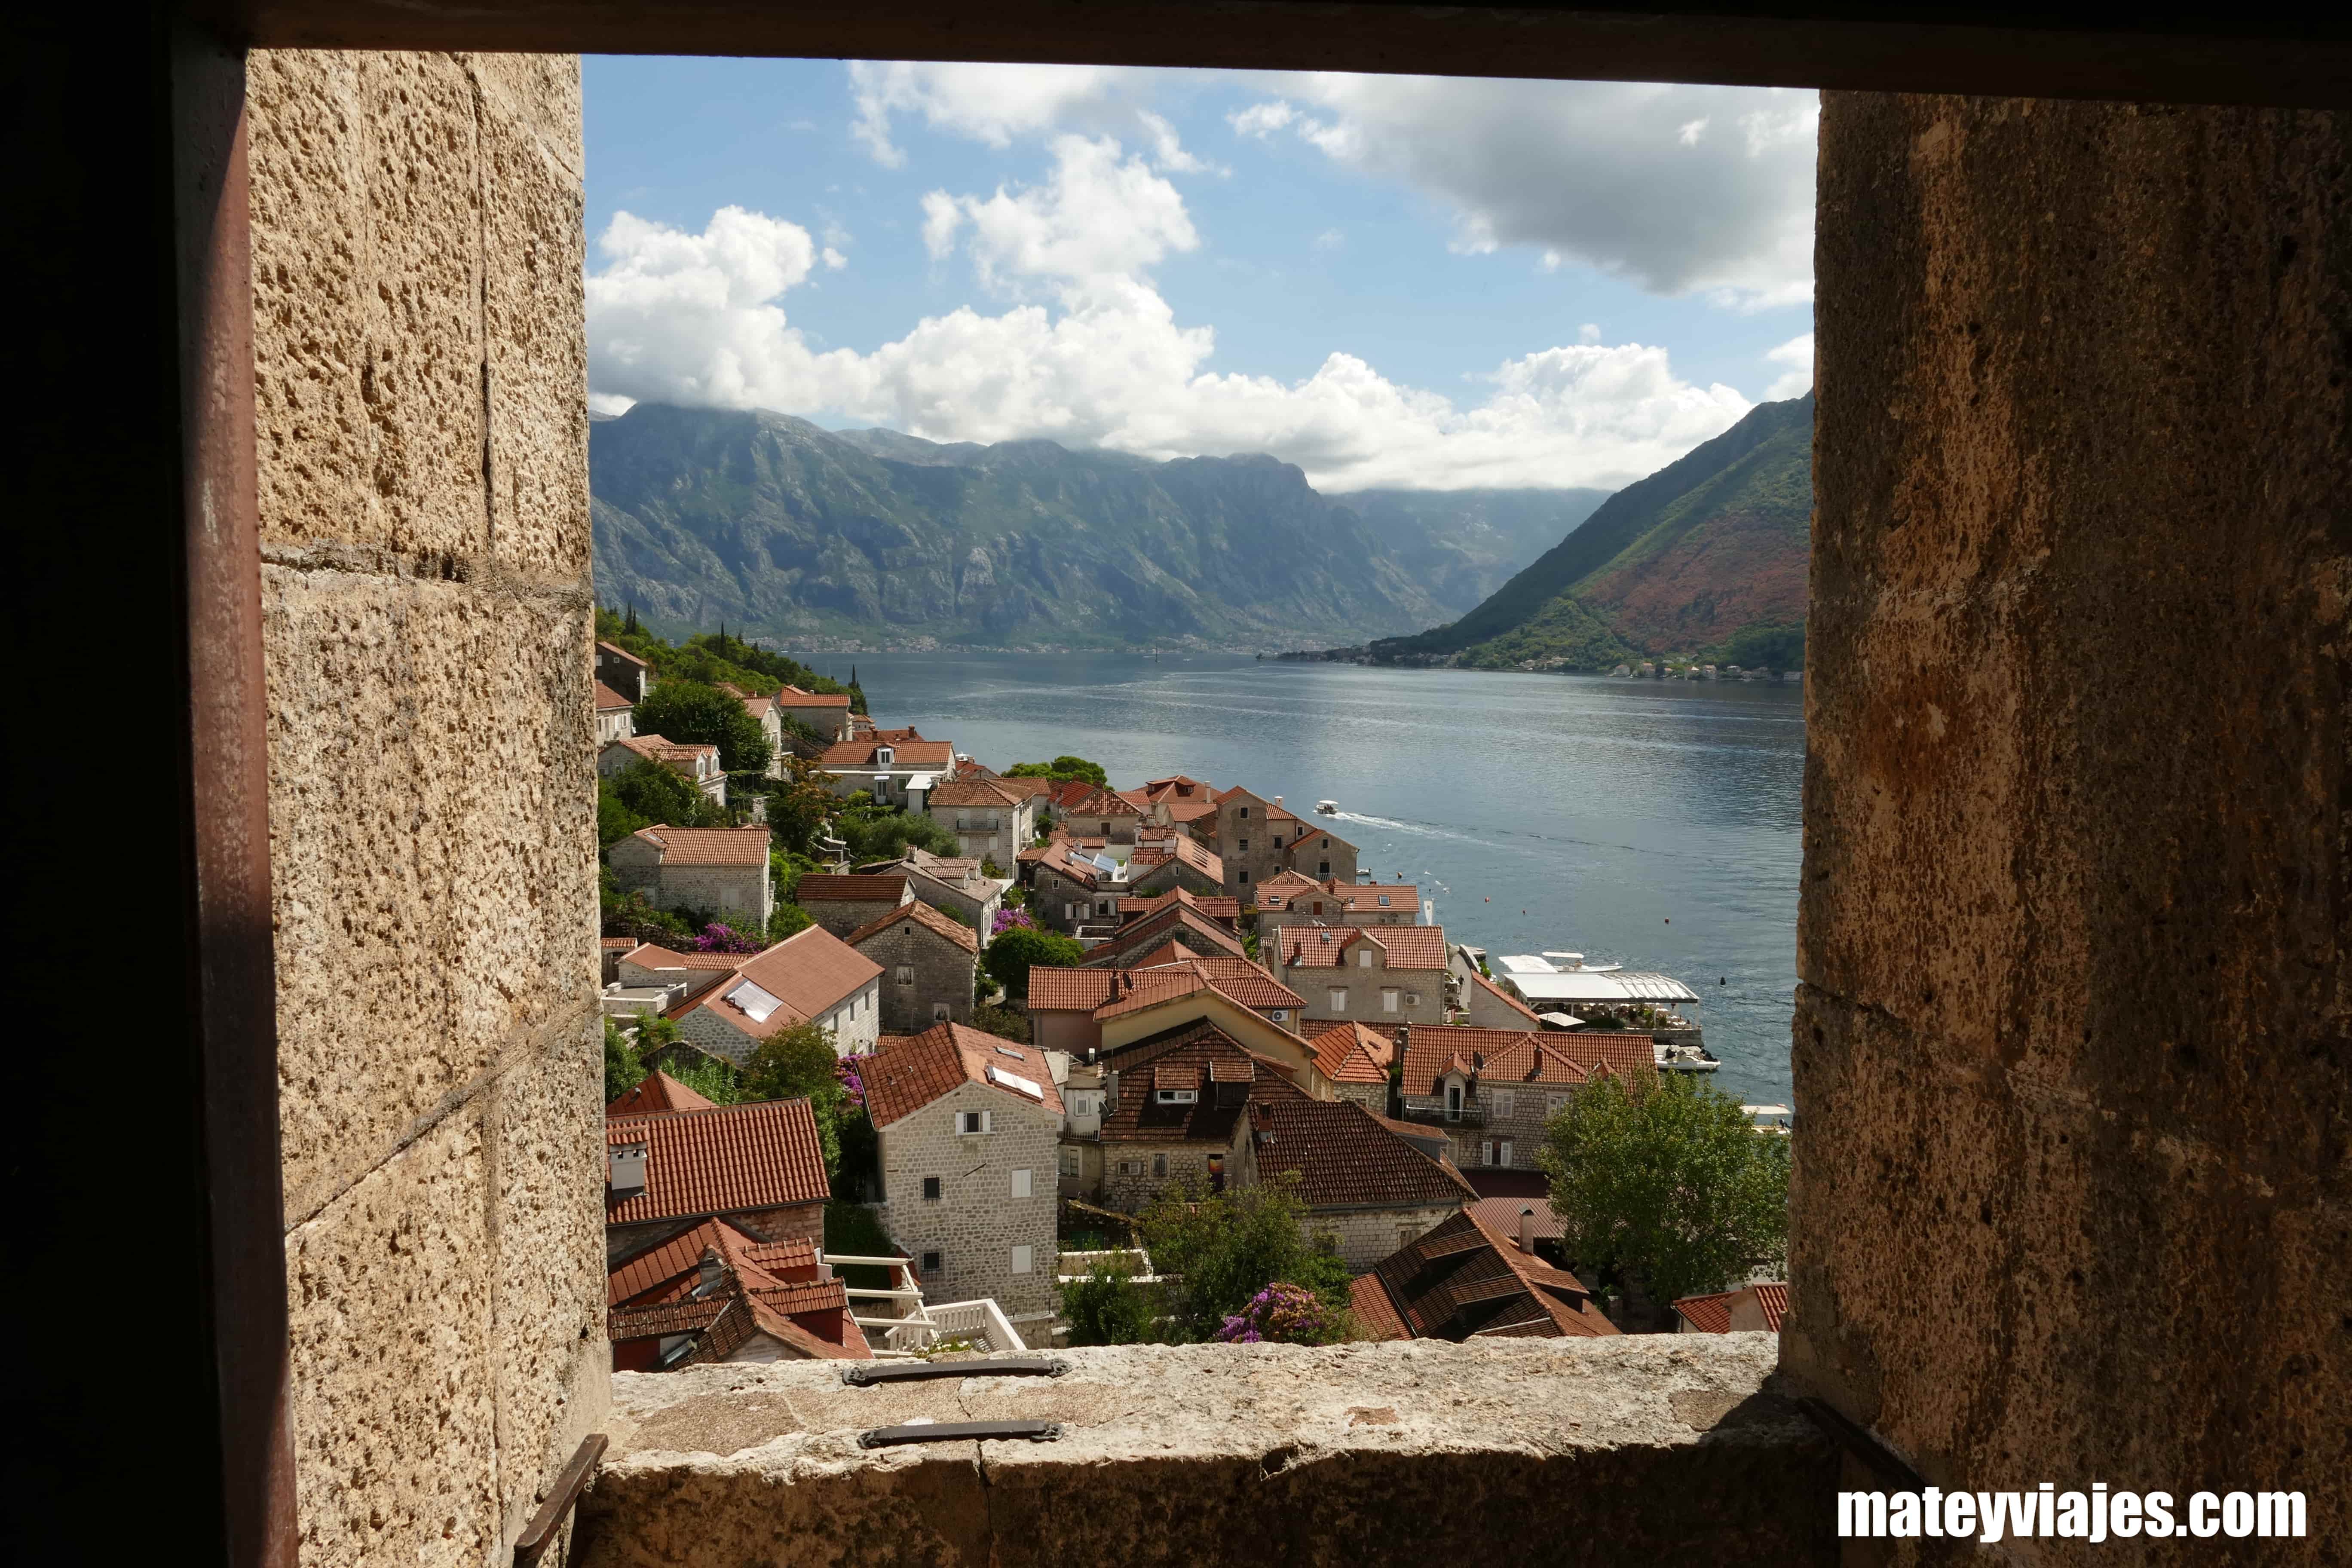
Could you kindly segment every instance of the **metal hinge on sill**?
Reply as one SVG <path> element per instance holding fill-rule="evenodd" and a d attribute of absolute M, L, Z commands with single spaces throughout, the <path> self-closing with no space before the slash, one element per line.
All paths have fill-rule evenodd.
<path fill-rule="evenodd" d="M 842 1380 L 846 1387 L 950 1378 L 1039 1375 L 1059 1378 L 1070 1370 L 1070 1363 L 1059 1357 L 1026 1356 L 938 1363 L 861 1363 L 843 1369 Z"/>
<path fill-rule="evenodd" d="M 979 1439 L 1024 1439 L 1035 1442 L 1059 1441 L 1063 1429 L 1059 1422 L 1030 1419 L 982 1422 L 909 1424 L 869 1430 L 859 1435 L 859 1447 L 869 1449 L 892 1446 Z"/>

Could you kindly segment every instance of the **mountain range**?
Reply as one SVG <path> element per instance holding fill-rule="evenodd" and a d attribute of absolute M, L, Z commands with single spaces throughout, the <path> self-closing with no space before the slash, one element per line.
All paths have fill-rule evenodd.
<path fill-rule="evenodd" d="M 1595 490 L 1371 491 L 1334 498 L 1317 492 L 1298 468 L 1261 454 L 1163 461 L 1035 441 L 940 444 L 885 429 L 831 431 L 786 415 L 642 405 L 591 424 L 590 459 L 596 596 L 671 633 L 725 626 L 791 646 L 1086 647 L 1172 646 L 1267 651 L 1407 634 L 1470 611 L 1603 502 Z"/>
<path fill-rule="evenodd" d="M 1663 655 L 1696 655 L 1777 668 L 1801 665 L 1809 565 L 1813 397 L 1758 405 L 1729 430 L 1605 500 L 1564 538 L 1463 617 L 1412 637 L 1372 640 L 1367 647 L 1339 650 L 1380 663 L 1447 664 L 1473 668 L 1605 668 L 1617 662 Z"/>

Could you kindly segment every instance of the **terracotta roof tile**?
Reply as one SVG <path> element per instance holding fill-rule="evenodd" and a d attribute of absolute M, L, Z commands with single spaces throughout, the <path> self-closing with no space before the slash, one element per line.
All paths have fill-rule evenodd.
<path fill-rule="evenodd" d="M 847 693 L 815 693 L 787 684 L 780 688 L 776 697 L 780 706 L 799 709 L 847 709 L 853 700 Z"/>
<path fill-rule="evenodd" d="M 597 645 L 600 649 L 616 656 L 628 662 L 648 669 L 651 668 L 647 661 L 612 642 L 600 640 Z"/>
<path fill-rule="evenodd" d="M 852 947 L 859 947 L 866 942 L 904 922 L 919 925 L 966 952 L 977 954 L 980 945 L 977 931 L 919 900 L 902 905 L 855 931 L 844 940 Z"/>
<path fill-rule="evenodd" d="M 1690 1322 L 1694 1329 L 1710 1333 L 1726 1333 L 1729 1331 L 1729 1305 L 1734 1292 L 1720 1292 L 1677 1299 L 1673 1304 L 1675 1310 Z"/>
<path fill-rule="evenodd" d="M 1360 1106 L 1350 1100 L 1324 1101 L 1303 1099 L 1263 1105 L 1255 1112 L 1256 1131 L 1274 1135 L 1270 1145 L 1262 1142 L 1255 1154 L 1262 1173 L 1298 1172 L 1300 1194 L 1311 1207 L 1404 1207 L 1474 1201 L 1476 1194 L 1460 1174 L 1395 1133 Z"/>
<path fill-rule="evenodd" d="M 793 900 L 805 906 L 813 901 L 904 901 L 908 894 L 905 874 L 866 876 L 805 871 L 798 882 Z"/>
<path fill-rule="evenodd" d="M 1560 1219 L 1546 1197 L 1519 1197 L 1497 1196 L 1480 1198 L 1468 1206 L 1485 1226 L 1500 1236 L 1515 1240 L 1518 1235 L 1523 1210 L 1534 1210 L 1528 1225 L 1530 1238 L 1560 1239 L 1564 1234 Z"/>
<path fill-rule="evenodd" d="M 1171 940 L 1204 956 L 1220 954 L 1247 959 L 1247 950 L 1240 939 L 1188 906 L 1172 905 L 1121 929 L 1115 936 L 1087 952 L 1081 964 L 1087 967 L 1129 966 L 1138 956 L 1150 952 Z"/>
<path fill-rule="evenodd" d="M 634 704 L 631 700 L 614 690 L 601 680 L 593 682 L 595 710 L 598 713 L 634 708 Z"/>
<path fill-rule="evenodd" d="M 635 1196 L 606 1204 L 609 1226 L 824 1202 L 830 1190 L 810 1102 L 803 1099 L 653 1114 L 613 1117 L 607 1122 L 607 1139 L 642 1140 L 647 1144 L 646 1189 Z"/>
<path fill-rule="evenodd" d="M 949 768 L 954 762 L 952 744 L 946 742 L 900 741 L 863 736 L 828 746 L 817 760 L 817 767 L 836 773 L 845 769 L 874 769 L 884 765 L 876 762 L 877 747 L 890 744 L 895 752 L 891 768 Z"/>
<path fill-rule="evenodd" d="M 1027 1003 L 1032 1012 L 1042 1010 L 1091 1012 L 1110 1000 L 1118 984 L 1121 971 L 1036 967 L 1029 973 Z"/>
<path fill-rule="evenodd" d="M 1371 1026 L 1344 1020 L 1313 1036 L 1308 1042 L 1319 1071 L 1332 1081 L 1385 1085 L 1389 1079 L 1388 1066 L 1394 1055 L 1394 1038 Z"/>
<path fill-rule="evenodd" d="M 952 805 L 1016 806 L 1026 796 L 1025 793 L 1013 790 L 998 779 L 966 776 L 942 782 L 930 792 L 926 802 L 929 805 Z"/>
<path fill-rule="evenodd" d="M 665 867 L 724 866 L 759 867 L 768 865 L 772 846 L 771 831 L 765 826 L 733 828 L 680 828 L 663 824 L 638 830 L 634 837 L 660 850 Z"/>
<path fill-rule="evenodd" d="M 1350 1306 L 1359 1324 L 1372 1341 L 1402 1341 L 1413 1337 L 1398 1313 L 1377 1273 L 1369 1272 L 1354 1279 L 1350 1285 Z"/>
<path fill-rule="evenodd" d="M 762 1040 L 791 1025 L 814 1020 L 880 976 L 882 967 L 820 926 L 812 926 L 755 955 L 741 960 L 736 971 L 668 1013 L 675 1020 L 701 1007 L 751 1039 Z M 764 1020 L 752 1017 L 745 1004 L 757 998 L 740 994 L 740 983 L 749 981 L 781 1002 Z"/>
<path fill-rule="evenodd" d="M 681 1110 L 713 1110 L 716 1103 L 660 1070 L 650 1071 L 637 1086 L 608 1103 L 605 1113 L 609 1117 Z"/>
<path fill-rule="evenodd" d="M 1105 1110 L 1099 1136 L 1104 1142 L 1181 1143 L 1200 1142 L 1231 1148 L 1241 1119 L 1251 1102 L 1304 1100 L 1307 1096 L 1268 1062 L 1248 1051 L 1213 1025 L 1202 1024 L 1178 1032 L 1166 1041 L 1121 1052 L 1114 1062 L 1124 1085 L 1116 1101 Z M 1219 1061 L 1226 1066 L 1224 1082 L 1249 1085 L 1244 1094 L 1231 1100 L 1211 1091 L 1189 1104 L 1162 1104 L 1156 1097 L 1164 1074 L 1167 1088 L 1196 1088 Z M 1152 1084 L 1151 1093 L 1141 1090 L 1145 1082 Z"/>
<path fill-rule="evenodd" d="M 1391 970 L 1444 970 L 1447 965 L 1447 948 L 1443 926 L 1347 927 L 1309 924 L 1279 928 L 1278 946 L 1283 968 L 1327 968 L 1353 963 L 1352 952 L 1366 942 L 1376 943 L 1385 955 L 1381 962 Z"/>
<path fill-rule="evenodd" d="M 1465 1070 L 1476 1069 L 1481 1084 L 1502 1087 L 1523 1082 L 1578 1084 L 1603 1068 L 1636 1082 L 1655 1081 L 1654 1056 L 1647 1034 L 1615 1031 L 1524 1031 L 1423 1025 L 1408 1026 L 1403 1078 L 1404 1093 L 1419 1096 L 1436 1093 L 1436 1082 L 1453 1062 Z"/>
<path fill-rule="evenodd" d="M 1765 1282 L 1754 1286 L 1759 1306 L 1762 1310 L 1767 1330 L 1778 1332 L 1787 1311 L 1789 1303 L 1788 1286 L 1785 1282 Z"/>
<path fill-rule="evenodd" d="M 1118 915 L 1123 922 L 1147 918 L 1159 913 L 1171 904 L 1194 910 L 1205 917 L 1221 922 L 1239 921 L 1241 910 L 1239 899 L 1216 895 L 1198 895 L 1184 888 L 1179 887 L 1156 895 L 1128 894 L 1119 900 Z"/>
<path fill-rule="evenodd" d="M 1589 1293 L 1575 1279 L 1518 1250 L 1516 1242 L 1481 1221 L 1475 1210 L 1465 1209 L 1384 1260 L 1371 1272 L 1380 1279 L 1401 1321 L 1412 1335 L 1459 1342 L 1469 1337 L 1578 1337 L 1615 1335 L 1618 1331 L 1591 1302 Z"/>
<path fill-rule="evenodd" d="M 989 1086 L 1009 1101 L 1059 1117 L 1064 1107 L 1047 1060 L 1037 1047 L 992 1036 L 952 1022 L 939 1024 L 915 1037 L 887 1037 L 862 1069 L 869 1116 L 877 1128 L 888 1128 L 966 1083 L 989 1084 L 987 1069 L 992 1068 L 1028 1079 L 1044 1091 L 1042 1101 L 1001 1083 Z"/>
<path fill-rule="evenodd" d="M 681 952 L 651 943 L 644 943 L 634 947 L 622 954 L 622 960 L 636 967 L 649 970 L 730 971 L 742 963 L 751 954 L 709 952 Z"/>

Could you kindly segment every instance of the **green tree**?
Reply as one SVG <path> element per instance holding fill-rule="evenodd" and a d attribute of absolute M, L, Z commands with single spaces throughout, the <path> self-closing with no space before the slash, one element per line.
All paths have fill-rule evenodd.
<path fill-rule="evenodd" d="M 663 823 L 677 826 L 722 826 L 719 811 L 692 781 L 666 764 L 640 760 L 602 784 L 609 788 L 617 805 L 643 820 L 642 825 Z M 600 835 L 605 825 L 600 787 Z"/>
<path fill-rule="evenodd" d="M 983 951 L 982 962 L 987 973 L 1014 996 L 1026 996 L 1030 969 L 1035 966 L 1076 968 L 1085 951 L 1076 940 L 1035 928 L 1013 927 L 994 938 Z"/>
<path fill-rule="evenodd" d="M 1017 763 L 1005 770 L 1004 777 L 1044 777 L 1058 782 L 1079 780 L 1107 788 L 1108 784 L 1108 773 L 1101 765 L 1078 756 L 1065 753 L 1047 763 Z"/>
<path fill-rule="evenodd" d="M 1788 1140 L 1758 1135 L 1735 1098 L 1685 1075 L 1666 1074 L 1655 1085 L 1633 1090 L 1612 1074 L 1580 1090 L 1549 1121 L 1538 1160 L 1550 1178 L 1552 1205 L 1560 1216 L 1568 1256 L 1616 1279 L 1639 1276 L 1656 1302 L 1727 1289 L 1754 1267 L 1776 1263 L 1785 1255 L 1790 1167 Z"/>
<path fill-rule="evenodd" d="M 636 1087 L 646 1075 L 646 1069 L 635 1047 L 615 1021 L 607 1018 L 604 1026 L 604 1098 L 607 1104 Z"/>
<path fill-rule="evenodd" d="M 956 855 L 960 847 L 952 835 L 926 816 L 912 815 L 898 808 L 877 808 L 870 800 L 853 801 L 835 823 L 835 831 L 849 847 L 853 860 L 860 863 L 903 858 L 909 845 L 943 856 Z"/>
<path fill-rule="evenodd" d="M 746 1099 L 739 1075 L 727 1062 L 719 1058 L 681 1052 L 673 1054 L 664 1070 L 677 1082 L 717 1104 L 725 1105 L 739 1103 Z"/>
<path fill-rule="evenodd" d="M 1076 1346 L 1148 1343 L 1154 1335 L 1159 1310 L 1158 1290 L 1136 1281 L 1132 1266 L 1122 1258 L 1095 1262 L 1086 1276 L 1058 1287 L 1061 1313 L 1069 1325 L 1068 1343 Z"/>
<path fill-rule="evenodd" d="M 805 1098 L 811 1100 L 828 1174 L 838 1173 L 841 1165 L 840 1122 L 845 1100 L 831 1034 L 813 1023 L 786 1026 L 761 1043 L 743 1068 L 742 1081 L 745 1100 L 761 1100 Z"/>
<path fill-rule="evenodd" d="M 1157 1271 L 1176 1278 L 1165 1304 L 1175 1336 L 1188 1341 L 1209 1340 L 1266 1286 L 1279 1282 L 1312 1289 L 1338 1310 L 1346 1305 L 1350 1277 L 1345 1264 L 1322 1238 L 1309 1239 L 1306 1227 L 1309 1211 L 1297 1192 L 1295 1172 L 1275 1183 L 1207 1194 L 1176 1183 L 1144 1210 L 1137 1223 Z"/>
<path fill-rule="evenodd" d="M 638 734 L 658 734 L 673 742 L 716 744 L 723 770 L 730 772 L 759 772 L 768 767 L 773 752 L 760 725 L 740 700 L 712 685 L 691 679 L 666 679 L 636 704 L 634 721 Z"/>

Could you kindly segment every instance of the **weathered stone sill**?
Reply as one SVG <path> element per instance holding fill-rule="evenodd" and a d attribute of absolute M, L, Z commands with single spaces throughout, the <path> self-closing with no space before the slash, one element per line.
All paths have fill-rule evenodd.
<path fill-rule="evenodd" d="M 844 1388 L 838 1364 L 724 1365 L 614 1378 L 614 1448 L 583 1511 L 588 1564 L 934 1564 L 1430 1563 L 1433 1552 L 1530 1563 L 1829 1563 L 1837 1455 L 1821 1431 L 1771 1387 L 1778 1341 L 1763 1333 L 1330 1347 L 1135 1347 L 1064 1352 L 1075 1369 L 1063 1378 L 973 1378 L 869 1389 Z M 1041 1417 L 1064 1424 L 1060 1442 L 960 1442 L 868 1452 L 856 1447 L 859 1431 L 927 1416 L 943 1422 Z"/>

